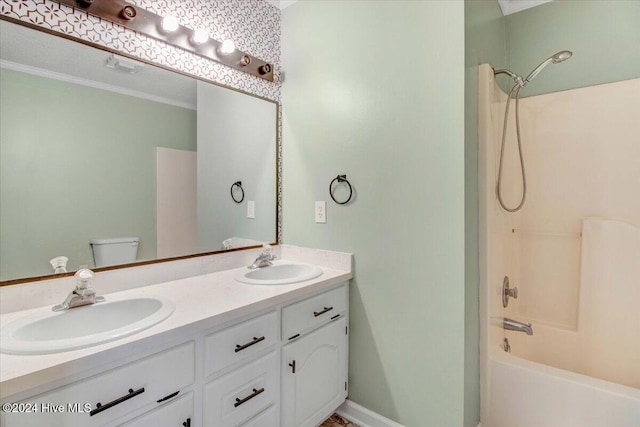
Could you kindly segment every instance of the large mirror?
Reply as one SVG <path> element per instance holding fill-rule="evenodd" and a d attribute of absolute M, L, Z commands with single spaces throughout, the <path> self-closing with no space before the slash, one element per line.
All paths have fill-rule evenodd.
<path fill-rule="evenodd" d="M 95 48 L 6 21 L 0 21 L 0 283 L 9 284 L 21 279 L 73 271 L 84 265 L 92 268 L 126 264 L 253 246 L 277 241 L 277 103 L 265 100 L 112 54 Z"/>

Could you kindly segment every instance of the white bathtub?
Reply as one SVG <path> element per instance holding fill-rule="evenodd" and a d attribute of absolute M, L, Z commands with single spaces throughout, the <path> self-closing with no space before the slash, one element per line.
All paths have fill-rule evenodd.
<path fill-rule="evenodd" d="M 482 421 L 482 427 L 640 427 L 640 389 L 625 386 L 529 361 L 507 353 L 498 348 L 489 352 L 489 373 L 488 377 L 490 394 L 487 417 Z"/>

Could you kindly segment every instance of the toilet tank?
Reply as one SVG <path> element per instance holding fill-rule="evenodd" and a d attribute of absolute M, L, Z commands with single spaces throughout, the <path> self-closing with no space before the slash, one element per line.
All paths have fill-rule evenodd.
<path fill-rule="evenodd" d="M 137 253 L 140 239 L 137 237 L 119 237 L 117 238 L 93 239 L 90 242 L 94 257 L 95 267 L 103 267 L 131 263 L 137 261 Z"/>

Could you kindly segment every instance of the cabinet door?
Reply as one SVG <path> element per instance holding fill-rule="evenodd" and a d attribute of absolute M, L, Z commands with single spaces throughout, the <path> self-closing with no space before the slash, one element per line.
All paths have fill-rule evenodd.
<path fill-rule="evenodd" d="M 346 399 L 347 363 L 347 340 L 346 319 L 343 317 L 310 334 L 303 337 L 283 347 L 282 352 L 281 379 L 282 401 L 282 427 L 314 427 L 331 414 Z"/>

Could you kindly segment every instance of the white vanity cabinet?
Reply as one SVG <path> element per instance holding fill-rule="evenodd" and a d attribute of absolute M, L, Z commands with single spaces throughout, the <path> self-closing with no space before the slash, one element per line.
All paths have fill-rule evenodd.
<path fill-rule="evenodd" d="M 293 341 L 283 346 L 281 361 L 281 427 L 315 427 L 338 407 L 347 398 L 347 368 L 348 328 L 347 324 L 348 288 L 344 286 L 308 299 L 283 309 L 283 334 L 287 335 L 295 331 Z M 296 332 L 296 326 L 302 331 L 307 331 L 314 326 L 319 328 L 305 334 Z"/>
<path fill-rule="evenodd" d="M 263 303 L 258 311 L 247 310 L 243 317 L 223 323 L 217 323 L 208 318 L 177 342 L 166 338 L 166 345 L 156 344 L 156 349 L 128 358 L 129 362 L 110 370 L 65 383 L 53 389 L 43 386 L 35 393 L 23 392 L 16 401 L 10 397 L 2 401 L 41 405 L 37 414 L 3 413 L 0 422 L 3 427 L 61 427 L 122 426 L 145 427 L 313 427 L 329 416 L 345 399 L 347 394 L 348 284 L 344 282 L 326 290 L 303 293 L 271 305 Z M 50 405 L 48 412 L 42 412 L 42 404 Z M 72 412 L 69 406 L 78 403 L 78 409 Z M 64 409 L 51 413 L 53 407 Z"/>
<path fill-rule="evenodd" d="M 70 427 L 74 426 L 83 427 L 100 426 L 114 422 L 118 419 L 142 409 L 151 410 L 162 405 L 166 397 L 183 390 L 195 381 L 195 343 L 191 341 L 181 345 L 114 369 L 93 377 L 21 401 L 22 406 L 32 411 L 27 413 L 5 412 L 2 425 L 8 427 Z"/>

